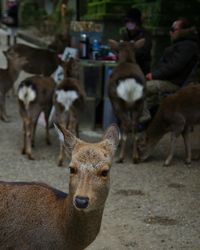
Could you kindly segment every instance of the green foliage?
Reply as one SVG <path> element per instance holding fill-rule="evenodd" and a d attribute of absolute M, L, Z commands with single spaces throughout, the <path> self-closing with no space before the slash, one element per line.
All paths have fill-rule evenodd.
<path fill-rule="evenodd" d="M 62 22 L 61 12 L 61 8 L 62 0 L 59 0 L 57 4 L 54 13 L 53 11 L 52 17 L 55 21 L 58 24 Z M 71 20 L 75 13 L 74 10 L 67 8 L 66 14 L 64 18 L 65 18 L 66 22 L 68 20 Z"/>
<path fill-rule="evenodd" d="M 39 29 L 47 31 L 48 29 L 52 31 L 52 29 L 56 30 L 56 32 L 62 32 L 62 28 L 63 22 L 69 22 L 72 18 L 75 12 L 71 9 L 67 8 L 66 14 L 64 18 L 61 17 L 61 8 L 62 0 L 59 0 L 57 4 L 55 9 L 51 15 L 47 15 L 47 14 L 44 8 L 41 8 L 41 4 L 40 7 L 37 2 L 33 0 L 32 1 L 28 0 L 21 0 L 20 5 L 19 13 L 20 21 L 20 25 L 23 27 L 34 26 Z M 45 27 L 48 26 L 50 27 Z"/>
<path fill-rule="evenodd" d="M 159 27 L 165 28 L 170 26 L 173 21 L 181 16 L 183 16 L 189 18 L 194 24 L 199 25 L 200 19 L 199 13 L 200 5 L 200 1 L 198 0 L 189 0 L 191 1 L 185 0 L 180 1 L 168 0 L 156 0 L 152 1 L 148 0 L 144 1 L 145 0 L 141 1 L 137 0 L 139 1 L 133 1 L 135 2 L 134 6 L 140 9 L 144 16 L 144 19 L 145 25 L 153 29 Z"/>
<path fill-rule="evenodd" d="M 20 25 L 23 27 L 25 27 L 33 25 L 38 25 L 43 19 L 45 15 L 46 17 L 46 13 L 44 9 L 40 8 L 36 2 L 28 0 L 24 0 L 20 2 L 19 15 Z"/>

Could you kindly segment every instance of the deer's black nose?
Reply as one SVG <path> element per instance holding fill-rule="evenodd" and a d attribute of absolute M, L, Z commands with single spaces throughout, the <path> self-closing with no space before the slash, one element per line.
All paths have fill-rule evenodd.
<path fill-rule="evenodd" d="M 87 197 L 76 196 L 75 199 L 75 205 L 77 208 L 84 209 L 88 207 L 89 202 L 89 198 Z"/>

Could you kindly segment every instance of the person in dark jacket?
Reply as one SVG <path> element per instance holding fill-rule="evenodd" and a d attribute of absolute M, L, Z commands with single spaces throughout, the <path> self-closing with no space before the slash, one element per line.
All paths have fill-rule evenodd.
<path fill-rule="evenodd" d="M 197 31 L 195 27 L 190 26 L 189 21 L 185 18 L 181 18 L 175 21 L 174 21 L 170 29 L 171 45 L 165 49 L 164 53 L 154 71 L 151 72 L 146 75 L 147 83 L 147 102 L 144 109 L 143 115 L 141 118 L 142 121 L 148 120 L 150 118 L 148 110 L 155 106 L 159 105 L 160 101 L 166 93 L 168 94 L 176 92 L 180 88 L 189 84 L 190 83 L 195 81 L 195 75 L 197 72 L 197 67 L 199 59 L 199 50 L 197 41 L 198 37 Z"/>
<path fill-rule="evenodd" d="M 16 44 L 17 40 L 17 36 L 18 20 L 18 4 L 16 0 L 8 0 L 7 6 L 7 10 L 6 13 L 5 20 L 8 20 L 5 23 L 8 29 L 7 38 L 7 45 L 10 46 L 11 42 L 11 38 L 13 39 L 13 43 Z"/>
<path fill-rule="evenodd" d="M 137 62 L 140 66 L 142 70 L 145 75 L 149 72 L 150 72 L 151 61 L 151 57 L 152 41 L 151 33 L 145 29 L 142 25 L 142 16 L 140 10 L 136 8 L 132 7 L 127 12 L 125 16 L 124 23 L 125 21 L 125 27 L 121 28 L 120 32 L 120 36 L 122 40 L 127 41 L 132 41 L 130 40 L 136 41 L 142 38 L 146 39 L 143 48 L 139 49 L 136 55 L 136 60 Z"/>

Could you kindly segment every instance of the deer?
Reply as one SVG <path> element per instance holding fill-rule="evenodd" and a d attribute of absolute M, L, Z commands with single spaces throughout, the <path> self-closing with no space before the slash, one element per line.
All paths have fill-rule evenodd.
<path fill-rule="evenodd" d="M 90 143 L 79 139 L 67 129 L 57 124 L 56 128 L 59 134 L 59 137 L 65 148 L 65 152 L 70 156 L 71 160 L 69 164 L 70 173 L 69 174 L 69 193 L 67 194 L 46 184 L 34 182 L 0 182 L 1 203 L 0 204 L 0 249 L 8 249 L 33 250 L 37 249 L 76 250 L 83 250 L 95 240 L 100 230 L 105 203 L 109 192 L 110 172 L 112 161 L 119 139 L 119 130 L 117 126 L 113 124 L 105 131 L 101 141 L 94 143 Z"/>
<path fill-rule="evenodd" d="M 23 141 L 22 154 L 26 154 L 30 160 L 34 160 L 32 153 L 32 147 L 35 143 L 35 134 L 36 128 L 40 114 L 44 111 L 44 116 L 46 124 L 46 142 L 49 146 L 51 144 L 49 132 L 49 116 L 52 108 L 53 102 L 53 96 L 56 84 L 52 77 L 45 77 L 35 75 L 37 76 L 33 76 L 25 78 L 19 85 L 17 94 L 18 96 L 19 112 L 22 119 L 23 127 Z"/>
<path fill-rule="evenodd" d="M 55 72 L 57 68 L 60 63 L 60 60 L 56 52 L 51 50 L 42 48 L 38 48 L 23 44 L 18 43 L 12 46 L 7 50 L 7 54 L 12 61 L 13 59 L 13 55 L 17 54 L 20 57 L 25 57 L 27 61 L 27 63 L 23 65 L 22 69 L 20 70 L 23 70 L 28 73 L 36 75 L 50 76 Z"/>
<path fill-rule="evenodd" d="M 1 68 L 0 71 L 0 119 L 3 121 L 9 121 L 6 111 L 6 95 L 10 89 L 12 89 L 13 86 L 19 75 L 19 72 L 23 66 L 27 61 L 26 62 L 26 58 L 22 57 L 18 57 L 18 55 L 17 54 L 13 54 L 13 60 L 12 60 L 7 56 L 7 52 L 3 51 L 3 53 L 7 60 L 7 68 Z"/>
<path fill-rule="evenodd" d="M 140 67 L 137 63 L 135 57 L 135 53 L 138 49 L 143 47 L 145 39 L 141 39 L 135 42 L 131 41 L 131 42 L 126 41 L 118 42 L 114 40 L 110 39 L 108 42 L 112 50 L 116 51 L 118 54 L 118 61 L 117 66 L 113 70 L 109 80 L 108 88 L 108 92 L 109 98 L 111 102 L 113 110 L 120 123 L 120 127 L 122 131 L 121 146 L 119 156 L 118 163 L 122 163 L 124 161 L 124 157 L 126 145 L 127 138 L 129 133 L 131 132 L 133 137 L 133 151 L 132 155 L 134 164 L 139 162 L 139 157 L 136 144 L 136 130 L 138 126 L 140 116 L 142 115 L 146 90 L 146 84 L 145 77 Z"/>
<path fill-rule="evenodd" d="M 84 90 L 79 81 L 79 59 L 71 58 L 67 61 L 62 63 L 64 71 L 64 78 L 60 84 L 56 87 L 54 95 L 55 119 L 56 122 L 65 127 L 77 136 L 78 136 L 79 124 L 79 118 L 80 114 L 84 107 L 85 102 L 86 94 Z M 58 158 L 58 166 L 62 166 L 64 159 L 64 148 L 61 142 L 60 144 L 60 150 Z"/>
<path fill-rule="evenodd" d="M 187 165 L 191 165 L 191 147 L 190 136 L 191 130 L 193 126 L 200 123 L 200 86 L 192 84 L 188 86 L 181 89 L 174 94 L 169 95 L 162 101 L 158 110 L 153 119 L 150 123 L 146 131 L 143 132 L 138 139 L 137 143 L 139 155 L 140 162 L 147 160 L 154 150 L 156 146 L 160 140 L 165 134 L 170 132 L 171 134 L 170 150 L 166 159 L 164 162 L 164 166 L 169 166 L 173 158 L 175 147 L 175 143 L 178 136 L 182 135 L 184 140 L 186 156 L 185 161 Z"/>
<path fill-rule="evenodd" d="M 49 44 L 47 48 L 40 48 L 18 43 L 10 47 L 9 48 L 6 52 L 7 52 L 7 57 L 8 57 L 12 60 L 14 60 L 17 53 L 18 57 L 26 58 L 26 62 L 23 66 L 21 70 L 23 70 L 28 73 L 36 75 L 50 76 L 54 73 L 61 62 L 61 60 L 58 55 L 64 52 L 65 47 L 69 45 L 69 37 L 64 36 L 60 34 L 57 34 L 51 44 Z"/>

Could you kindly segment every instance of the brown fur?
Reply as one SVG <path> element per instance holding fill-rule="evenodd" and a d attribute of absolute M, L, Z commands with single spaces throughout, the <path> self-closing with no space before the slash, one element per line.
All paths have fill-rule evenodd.
<path fill-rule="evenodd" d="M 140 39 L 136 43 L 130 42 L 126 42 L 118 43 L 112 40 L 109 41 L 110 45 L 112 49 L 117 51 L 119 59 L 118 65 L 114 69 L 112 73 L 110 78 L 108 90 L 113 109 L 116 116 L 119 120 L 121 126 L 122 132 L 121 144 L 121 148 L 119 157 L 118 162 L 123 162 L 124 159 L 125 147 L 127 139 L 129 133 L 132 132 L 133 140 L 133 160 L 136 164 L 138 161 L 138 156 L 136 147 L 135 132 L 138 125 L 138 121 L 140 116 L 142 112 L 144 101 L 144 95 L 146 86 L 145 77 L 135 59 L 135 50 L 143 46 L 145 39 Z M 140 84 L 144 87 L 144 91 L 143 95 L 139 100 L 129 103 L 119 97 L 116 90 L 119 84 L 119 81 L 127 79 L 129 78 L 133 78 Z"/>
<path fill-rule="evenodd" d="M 10 59 L 14 60 L 13 58 L 13 54 L 17 54 L 20 57 L 25 57 L 27 61 L 27 63 L 23 65 L 23 70 L 28 73 L 41 75 L 45 76 L 49 76 L 53 74 L 57 68 L 60 63 L 60 59 L 58 57 L 57 52 L 46 49 L 36 48 L 23 44 L 17 44 L 10 47 L 7 51 L 7 53 Z"/>
<path fill-rule="evenodd" d="M 29 77 L 22 81 L 19 86 L 18 95 L 21 88 L 27 84 L 33 88 L 36 93 L 36 99 L 30 103 L 27 108 L 23 101 L 18 98 L 20 115 L 21 115 L 23 123 L 23 143 L 22 154 L 27 154 L 30 159 L 34 159 L 32 155 L 32 145 L 34 145 L 35 133 L 36 128 L 38 119 L 41 112 L 44 112 L 45 119 L 46 125 L 46 140 L 47 144 L 50 144 L 49 131 L 49 125 L 48 120 L 52 106 L 53 102 L 53 95 L 55 87 L 55 83 L 52 77 L 32 76 L 34 77 Z"/>
<path fill-rule="evenodd" d="M 64 78 L 62 82 L 60 83 L 56 89 L 54 97 L 55 115 L 56 119 L 56 123 L 60 123 L 59 124 L 64 126 L 70 131 L 78 136 L 79 123 L 79 119 L 80 113 L 83 109 L 84 107 L 86 94 L 80 83 L 78 79 L 79 77 L 79 63 L 80 62 L 75 59 L 72 58 L 68 61 L 63 63 L 64 73 Z M 75 100 L 70 107 L 69 110 L 65 110 L 64 106 L 61 103 L 57 102 L 57 95 L 56 91 L 60 91 L 58 90 L 62 90 L 66 92 L 69 91 L 75 91 L 78 95 L 78 99 Z M 62 143 L 60 146 L 60 151 L 58 159 L 58 165 L 61 166 L 63 165 L 64 155 L 64 149 Z"/>
<path fill-rule="evenodd" d="M 83 250 L 95 239 L 100 229 L 105 202 L 109 191 L 109 172 L 113 155 L 118 143 L 119 132 L 116 126 L 110 126 L 105 133 L 102 141 L 98 143 L 87 143 L 77 138 L 63 127 L 59 127 L 59 131 L 64 137 L 64 143 L 66 151 L 71 155 L 71 160 L 70 167 L 71 171 L 69 185 L 69 193 L 68 195 L 47 185 L 39 183 L 18 183 L 0 182 L 0 249 L 6 249 L 33 250 L 37 249 L 60 250 Z M 81 207 L 77 200 L 87 198 L 88 203 L 86 207 Z"/>
<path fill-rule="evenodd" d="M 139 139 L 138 146 L 140 154 L 140 158 L 142 161 L 148 158 L 151 153 L 152 153 L 154 148 L 159 141 L 166 133 L 171 132 L 171 140 L 170 151 L 168 156 L 164 163 L 166 166 L 170 164 L 172 159 L 175 147 L 175 139 L 180 135 L 182 135 L 184 139 L 186 152 L 186 163 L 189 164 L 191 163 L 191 153 L 190 136 L 191 126 L 195 125 L 200 123 L 200 85 L 191 85 L 180 90 L 176 93 L 165 98 L 161 104 L 161 105 L 153 120 L 150 124 L 148 128 Z"/>

